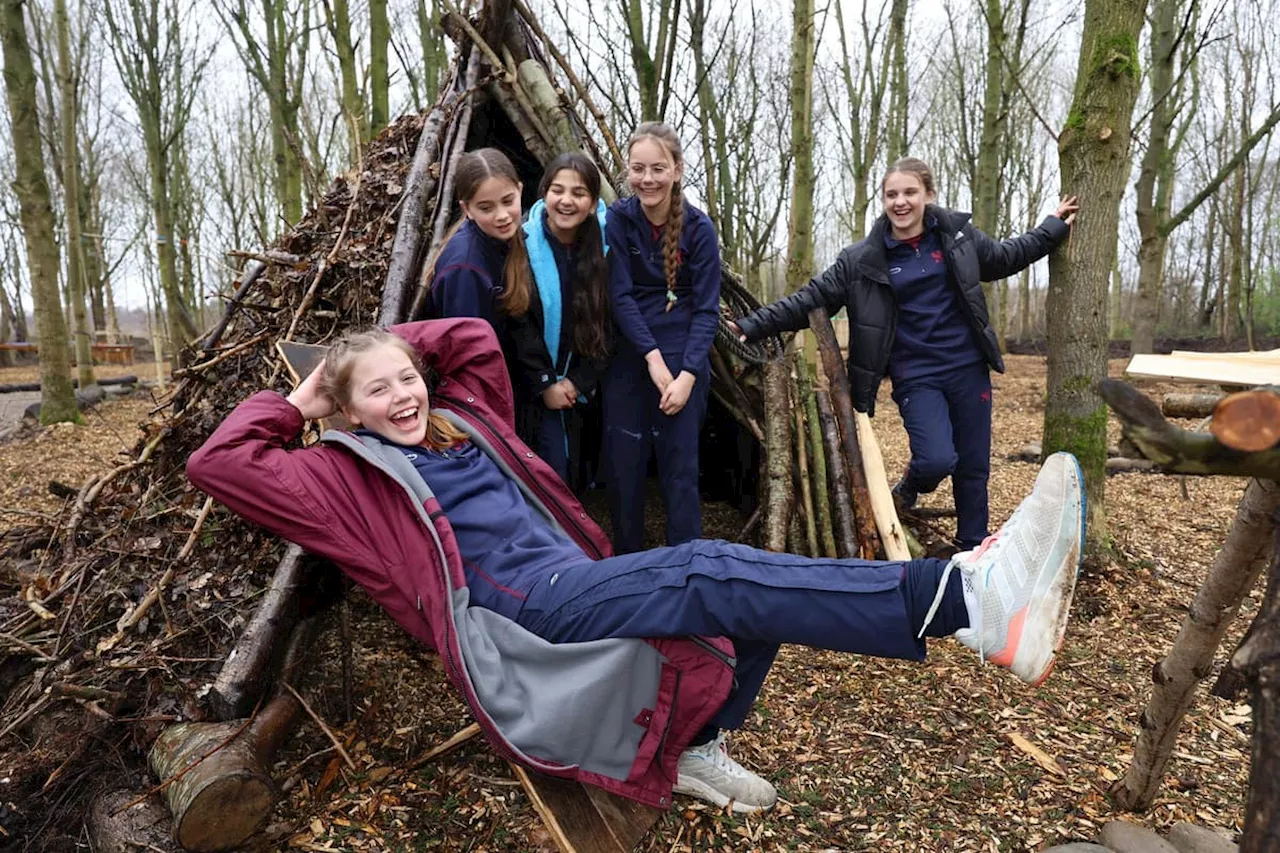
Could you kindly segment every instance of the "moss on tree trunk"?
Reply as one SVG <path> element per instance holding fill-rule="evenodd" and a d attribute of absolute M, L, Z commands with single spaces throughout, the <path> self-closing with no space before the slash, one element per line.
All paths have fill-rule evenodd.
<path fill-rule="evenodd" d="M 1058 143 L 1063 190 L 1085 200 L 1070 241 L 1050 257 L 1050 285 L 1046 302 L 1048 349 L 1048 381 L 1043 444 L 1046 453 L 1064 449 L 1075 454 L 1083 467 L 1089 501 L 1088 550 L 1096 554 L 1107 542 L 1104 506 L 1106 427 L 1106 410 L 1093 385 L 1106 377 L 1108 332 L 1107 313 L 1107 284 L 1116 258 L 1120 204 L 1131 167 L 1129 156 L 1132 114 L 1139 87 L 1138 36 L 1143 24 L 1146 0 L 1086 0 L 1084 25 L 1077 78 L 1069 118 Z"/>

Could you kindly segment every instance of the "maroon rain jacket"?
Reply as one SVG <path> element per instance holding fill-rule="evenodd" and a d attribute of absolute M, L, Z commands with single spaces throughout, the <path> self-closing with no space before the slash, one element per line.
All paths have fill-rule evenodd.
<path fill-rule="evenodd" d="M 327 432 L 320 443 L 304 449 L 285 449 L 300 436 L 304 423 L 298 410 L 277 393 L 264 390 L 244 401 L 187 462 L 189 480 L 238 514 L 342 567 L 408 632 L 440 653 L 450 678 L 501 755 L 543 773 L 581 781 L 659 808 L 669 805 L 678 756 L 723 703 L 732 685 L 732 644 L 725 638 L 610 640 L 560 645 L 548 643 L 494 612 L 468 606 L 462 562 L 450 524 L 433 496 L 416 499 L 411 480 L 382 461 L 375 441 L 363 442 L 351 433 Z M 522 487 L 526 495 L 594 559 L 610 556 L 608 541 L 564 483 L 515 435 L 511 387 L 496 336 L 485 321 L 466 318 L 426 321 L 391 327 L 420 353 L 425 367 L 440 377 L 430 404 L 468 432 Z"/>

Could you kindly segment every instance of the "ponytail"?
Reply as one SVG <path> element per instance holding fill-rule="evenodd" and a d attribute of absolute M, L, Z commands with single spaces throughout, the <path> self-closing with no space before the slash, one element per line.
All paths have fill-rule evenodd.
<path fill-rule="evenodd" d="M 515 234 L 509 241 L 508 252 L 503 271 L 504 290 L 498 300 L 501 311 L 510 317 L 521 317 L 529 310 L 532 289 L 529 259 L 523 229 L 517 225 Z"/>

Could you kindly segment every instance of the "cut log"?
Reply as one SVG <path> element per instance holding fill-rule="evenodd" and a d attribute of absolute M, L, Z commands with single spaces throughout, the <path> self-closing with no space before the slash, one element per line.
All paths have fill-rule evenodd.
<path fill-rule="evenodd" d="M 27 392 L 37 392 L 41 390 L 40 382 L 27 382 L 25 383 L 14 383 L 0 384 L 0 394 Z M 136 384 L 138 380 L 136 375 L 125 375 L 127 376 L 97 379 L 95 384 L 101 386 L 127 386 Z M 73 387 L 79 388 L 78 378 L 72 377 Z"/>
<path fill-rule="evenodd" d="M 276 789 L 268 770 L 281 744 L 291 734 L 300 719 L 302 705 L 294 693 L 286 688 L 275 695 L 252 719 L 221 722 L 184 722 L 168 727 L 153 744 L 148 754 L 149 766 L 164 786 L 163 793 L 172 815 L 174 837 L 184 849 L 198 853 L 226 850 L 240 845 L 263 827 L 275 804 Z M 303 670 L 319 630 L 320 620 L 314 616 L 301 621 L 290 636 L 281 669 L 281 680 L 288 684 Z"/>
<path fill-rule="evenodd" d="M 276 790 L 267 769 L 276 747 L 295 722 L 302 706 L 289 695 L 277 695 L 253 720 L 216 723 L 181 723 L 169 727 L 159 736 L 149 752 L 150 767 L 162 781 L 177 777 L 163 791 L 172 814 L 174 837 L 184 849 L 198 853 L 227 850 L 240 846 L 264 825 L 275 804 Z"/>
<path fill-rule="evenodd" d="M 561 853 L 629 853 L 645 836 L 661 815 L 662 811 L 604 791 L 567 780 L 541 775 L 512 763 L 512 768 Z"/>
<path fill-rule="evenodd" d="M 1167 473 L 1242 475 L 1261 479 L 1280 480 L 1280 449 L 1275 448 L 1259 452 L 1244 452 L 1225 447 L 1212 433 L 1181 430 L 1164 419 L 1158 408 L 1148 397 L 1124 382 L 1108 379 L 1099 383 L 1098 392 L 1120 419 L 1125 436 L 1137 446 L 1145 457 L 1159 463 Z"/>
<path fill-rule="evenodd" d="M 159 796 L 154 793 L 139 799 L 139 792 L 127 790 L 114 790 L 103 793 L 94 799 L 85 820 L 91 843 L 91 849 L 97 853 L 137 853 L 142 850 L 157 853 L 179 853 L 172 836 L 170 816 Z"/>
<path fill-rule="evenodd" d="M 1165 417 L 1184 418 L 1205 418 L 1210 416 L 1218 402 L 1223 399 L 1224 395 L 1220 393 L 1198 393 L 1177 392 L 1164 395 L 1161 406 L 1162 413 Z"/>
<path fill-rule="evenodd" d="M 1274 447 L 1280 440 L 1280 393 L 1266 389 L 1257 389 L 1230 395 L 1222 399 L 1214 408 L 1210 431 L 1221 444 L 1234 450 L 1245 452 L 1261 452 Z"/>

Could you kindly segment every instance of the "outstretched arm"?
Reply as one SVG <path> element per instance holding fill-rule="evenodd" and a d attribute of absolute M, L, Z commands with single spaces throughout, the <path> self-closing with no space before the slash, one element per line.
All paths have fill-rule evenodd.
<path fill-rule="evenodd" d="M 999 280 L 1016 274 L 1031 264 L 1048 254 L 1068 237 L 1079 205 L 1075 196 L 1063 197 L 1056 214 L 1047 217 L 1035 228 L 1021 235 L 1000 241 L 994 239 L 977 229 L 973 228 L 973 235 L 978 247 L 980 276 L 983 281 Z"/>
<path fill-rule="evenodd" d="M 785 331 L 792 331 L 808 327 L 809 312 L 818 307 L 824 307 L 832 316 L 846 304 L 848 284 L 855 274 L 855 248 L 851 246 L 843 250 L 832 265 L 795 293 L 756 310 L 734 323 L 746 340 L 754 341 Z"/>

